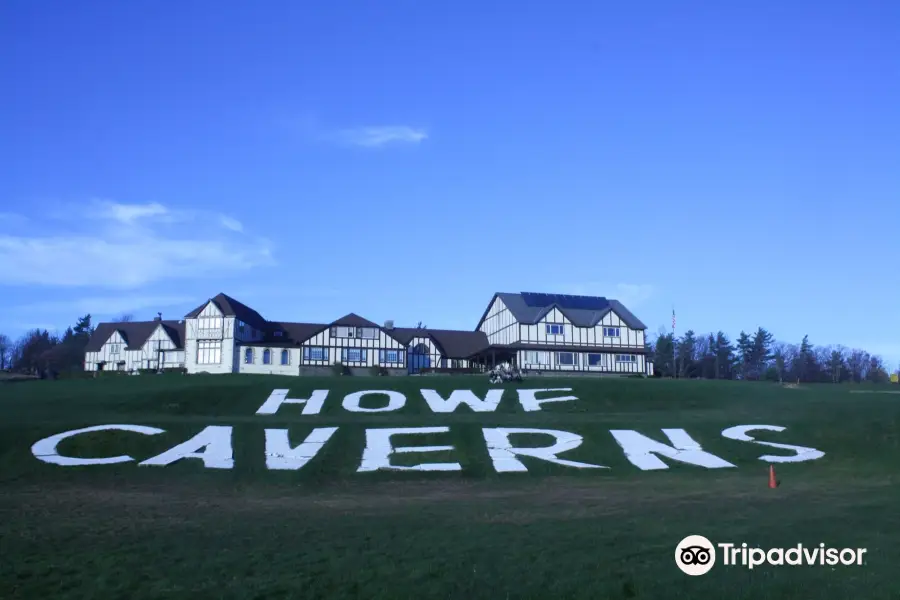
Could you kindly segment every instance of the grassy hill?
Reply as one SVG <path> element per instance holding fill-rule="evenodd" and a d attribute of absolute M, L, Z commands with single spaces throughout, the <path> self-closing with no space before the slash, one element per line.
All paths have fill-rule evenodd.
<path fill-rule="evenodd" d="M 617 379 L 531 379 L 518 388 L 571 388 L 578 400 L 543 404 L 540 411 L 526 412 L 509 385 L 494 412 L 474 412 L 464 405 L 447 414 L 433 414 L 419 390 L 433 389 L 446 398 L 452 390 L 471 390 L 483 399 L 489 387 L 485 377 L 353 378 L 316 379 L 240 376 L 149 376 L 0 385 L 0 588 L 3 598 L 316 597 L 395 598 L 896 598 L 900 587 L 892 569 L 900 557 L 897 471 L 900 464 L 900 395 L 851 393 L 863 387 L 812 386 L 789 389 L 762 383 Z M 863 566 L 716 566 L 705 576 L 688 577 L 674 565 L 675 545 L 688 534 L 765 548 L 820 545 L 868 549 Z M 557 429 L 580 435 L 584 443 L 559 457 L 609 468 L 578 469 L 521 456 L 527 472 L 497 473 L 487 449 L 482 427 Z M 703 449 L 735 466 L 712 470 L 662 457 L 668 469 L 642 470 L 630 462 L 610 430 L 634 430 L 659 442 L 670 443 L 661 429 L 684 429 Z M 392 464 L 460 463 L 460 472 L 359 471 L 368 428 L 449 426 L 449 432 L 396 438 L 394 446 L 453 446 L 451 451 L 392 454 Z M 233 469 L 205 468 L 201 459 L 185 459 L 164 467 L 137 464 L 191 438 L 209 425 L 232 427 Z M 39 461 L 30 450 L 35 441 L 65 431 L 101 424 L 143 425 L 166 430 L 154 436 L 105 430 L 61 441 L 59 454 L 74 457 L 132 456 L 134 461 L 108 465 L 62 466 Z M 266 429 L 289 429 L 291 445 L 298 445 L 315 428 L 338 427 L 319 452 L 299 470 L 266 469 Z M 793 452 L 722 437 L 724 428 L 753 424 L 778 425 L 786 430 L 750 432 L 755 439 L 815 448 L 826 456 L 807 462 L 776 464 L 780 487 L 768 490 L 766 454 L 791 456 Z M 394 412 L 353 413 L 341 407 L 346 393 L 382 388 L 403 393 L 406 405 Z M 291 397 L 307 397 L 315 389 L 330 390 L 320 415 L 301 415 L 301 405 L 284 405 L 273 415 L 254 414 L 275 388 L 289 388 Z M 513 435 L 516 446 L 549 445 L 547 436 Z M 384 406 L 385 397 L 366 396 L 362 407 Z"/>

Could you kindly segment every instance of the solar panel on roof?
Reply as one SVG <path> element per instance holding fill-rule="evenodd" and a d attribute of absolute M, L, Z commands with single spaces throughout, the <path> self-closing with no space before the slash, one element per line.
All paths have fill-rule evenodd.
<path fill-rule="evenodd" d="M 521 295 L 527 306 L 532 307 L 545 307 L 556 304 L 563 308 L 586 310 L 602 310 L 608 307 L 609 303 L 605 297 L 582 296 L 558 294 L 548 294 L 542 293 L 522 292 Z"/>

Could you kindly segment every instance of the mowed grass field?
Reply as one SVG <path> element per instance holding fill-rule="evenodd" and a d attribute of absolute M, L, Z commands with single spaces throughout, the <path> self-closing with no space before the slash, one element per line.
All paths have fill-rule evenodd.
<path fill-rule="evenodd" d="M 898 598 L 900 551 L 900 394 L 851 394 L 857 387 L 819 386 L 791 389 L 763 383 L 613 379 L 531 379 L 516 386 L 526 388 L 571 388 L 576 401 L 544 404 L 539 412 L 524 412 L 510 384 L 495 412 L 475 413 L 463 405 L 450 414 L 433 414 L 418 390 L 470 389 L 482 397 L 490 389 L 486 377 L 332 378 L 324 379 L 237 375 L 233 376 L 152 376 L 0 385 L 0 598 L 532 598 L 868 598 Z M 703 577 L 685 576 L 674 564 L 675 545 L 688 534 L 701 534 L 713 541 L 764 547 L 817 546 L 868 548 L 863 566 L 715 567 Z M 606 469 L 576 469 L 523 457 L 528 473 L 496 473 L 488 454 L 481 427 L 521 427 L 565 430 L 583 436 L 583 445 L 559 457 L 610 467 Z M 682 428 L 707 451 L 734 464 L 737 468 L 707 469 L 663 458 L 669 469 L 644 472 L 629 462 L 609 430 L 630 429 L 667 444 L 661 429 Z M 460 462 L 462 472 L 358 472 L 368 428 L 449 426 L 449 433 L 395 439 L 395 445 L 453 445 L 453 451 L 398 454 L 393 463 Z M 165 467 L 137 465 L 196 435 L 208 425 L 233 426 L 234 468 L 206 469 L 200 459 L 186 459 Z M 31 454 L 31 444 L 54 433 L 100 424 L 134 424 L 165 429 L 159 436 L 105 431 L 69 438 L 58 445 L 60 454 L 77 457 L 134 456 L 135 462 L 71 467 L 42 463 Z M 287 428 L 296 446 L 316 427 L 339 427 L 319 453 L 299 470 L 268 471 L 265 456 L 265 428 Z M 751 432 L 756 439 L 812 447 L 826 454 L 816 461 L 776 465 L 780 487 L 767 488 L 768 465 L 760 455 L 794 453 L 722 437 L 723 428 L 750 424 L 782 425 L 785 432 Z M 404 408 L 390 413 L 350 413 L 340 405 L 347 392 L 391 389 L 407 395 Z M 275 388 L 290 388 L 290 397 L 307 397 L 314 388 L 331 390 L 320 415 L 301 415 L 302 405 L 284 405 L 272 416 L 254 414 Z M 546 445 L 553 440 L 528 435 L 512 438 L 519 445 Z M 373 408 L 386 398 L 366 397 Z"/>

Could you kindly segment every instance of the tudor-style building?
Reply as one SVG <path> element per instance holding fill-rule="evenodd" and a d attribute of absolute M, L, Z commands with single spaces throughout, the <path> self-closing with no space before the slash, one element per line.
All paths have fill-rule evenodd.
<path fill-rule="evenodd" d="M 352 313 L 328 324 L 269 321 L 253 309 L 222 293 L 208 300 L 186 315 L 184 320 L 100 324 L 92 336 L 85 357 L 85 370 L 133 370 L 184 367 L 188 373 L 247 373 L 297 375 L 329 373 L 336 362 L 356 372 L 369 372 L 374 366 L 395 375 L 428 371 L 482 370 L 505 360 L 537 372 L 634 373 L 652 374 L 652 364 L 647 361 L 644 340 L 645 326 L 619 302 L 603 298 L 525 293 L 496 293 L 474 331 L 395 327 L 389 320 L 383 326 Z"/>
<path fill-rule="evenodd" d="M 185 331 L 183 321 L 165 321 L 158 319 L 152 321 L 140 322 L 102 323 L 98 325 L 87 344 L 85 355 L 85 371 L 106 370 L 133 371 L 140 369 L 158 369 L 182 367 L 185 363 L 185 353 L 184 349 Z"/>
<path fill-rule="evenodd" d="M 491 353 L 528 370 L 545 371 L 567 371 L 609 373 L 641 373 L 652 374 L 652 363 L 648 362 L 645 341 L 646 326 L 623 305 L 615 300 L 597 297 L 532 293 L 495 293 L 477 327 L 487 335 Z"/>

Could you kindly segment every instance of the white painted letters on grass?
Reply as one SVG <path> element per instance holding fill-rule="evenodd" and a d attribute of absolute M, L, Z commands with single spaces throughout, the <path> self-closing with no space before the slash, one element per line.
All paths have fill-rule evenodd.
<path fill-rule="evenodd" d="M 680 462 L 708 468 L 721 468 L 734 467 L 736 466 L 703 450 L 699 444 L 689 436 L 684 429 L 663 429 L 662 431 L 668 438 L 672 446 L 658 442 L 632 430 L 611 430 L 610 432 L 624 451 L 627 459 L 633 464 L 642 470 L 651 470 L 668 469 L 667 465 L 656 455 L 661 455 Z"/>
<path fill-rule="evenodd" d="M 231 436 L 232 438 L 232 426 L 208 426 L 192 438 L 176 446 L 157 456 L 139 463 L 143 466 L 165 466 L 182 459 L 194 458 L 201 459 L 207 468 L 224 469 L 231 469 L 234 463 Z"/>
<path fill-rule="evenodd" d="M 436 413 L 453 413 L 460 404 L 466 404 L 475 412 L 494 412 L 502 398 L 503 389 L 490 389 L 483 400 L 470 390 L 456 390 L 452 391 L 449 398 L 445 399 L 435 390 L 427 389 L 420 389 L 421 394 L 432 411 Z"/>
<path fill-rule="evenodd" d="M 255 414 L 260 415 L 271 415 L 276 413 L 282 404 L 304 404 L 301 414 L 306 415 L 319 414 L 326 398 L 328 394 L 328 390 L 314 390 L 311 394 L 309 398 L 286 398 L 289 390 L 285 389 L 275 389 Z"/>
<path fill-rule="evenodd" d="M 337 427 L 315 428 L 303 442 L 293 449 L 290 445 L 288 429 L 265 429 L 266 450 L 266 467 L 271 470 L 297 470 L 301 468 L 318 453 L 338 429 Z"/>
<path fill-rule="evenodd" d="M 102 458 L 77 458 L 58 455 L 57 446 L 62 440 L 85 433 L 104 431 L 125 431 L 149 435 L 164 433 L 164 430 L 152 427 L 125 424 L 127 425 L 98 425 L 56 434 L 38 441 L 32 446 L 31 450 L 34 456 L 43 462 L 66 466 L 96 465 L 121 463 L 136 460 L 129 456 L 124 455 Z"/>
<path fill-rule="evenodd" d="M 392 447 L 391 436 L 396 435 L 419 435 L 449 432 L 449 427 L 443 426 L 437 427 L 425 427 L 370 429 L 366 429 L 366 446 L 363 452 L 361 464 L 357 471 L 362 472 L 376 471 L 380 469 L 389 470 L 440 471 L 460 471 L 463 467 L 458 463 L 426 463 L 410 466 L 402 466 L 392 465 L 390 459 L 392 454 L 451 451 L 455 449 L 452 445 L 438 446 L 420 446 Z"/>
<path fill-rule="evenodd" d="M 526 467 L 516 456 L 528 456 L 556 464 L 578 468 L 609 468 L 602 466 L 562 459 L 558 458 L 557 454 L 580 447 L 584 438 L 576 434 L 569 432 L 557 430 L 524 428 L 483 428 L 483 434 L 494 469 L 498 472 L 528 472 Z M 537 447 L 514 447 L 508 437 L 512 434 L 539 434 L 552 436 L 556 440 L 551 446 Z"/>
<path fill-rule="evenodd" d="M 389 412 L 397 410 L 401 408 L 405 405 L 406 399 L 403 394 L 395 391 L 387 390 L 372 390 L 368 391 L 362 391 L 349 394 L 345 397 L 342 403 L 343 408 L 350 412 L 364 412 L 368 413 L 383 412 Z M 388 396 L 388 404 L 380 408 L 363 408 L 360 404 L 362 398 L 367 395 L 384 395 Z"/>
<path fill-rule="evenodd" d="M 750 442 L 769 447 L 793 451 L 796 454 L 787 456 L 769 455 L 760 456 L 759 460 L 771 463 L 780 463 L 801 462 L 820 459 L 825 453 L 813 448 L 757 440 L 746 433 L 755 430 L 763 430 L 779 432 L 784 431 L 786 427 L 771 425 L 741 425 L 722 430 L 722 436 L 733 440 Z"/>
<path fill-rule="evenodd" d="M 518 389 L 519 401 L 524 410 L 528 412 L 541 410 L 541 404 L 545 403 L 577 400 L 578 398 L 574 396 L 564 396 L 539 399 L 535 397 L 538 393 L 561 392 L 571 392 L 573 388 L 554 388 L 550 389 Z"/>

